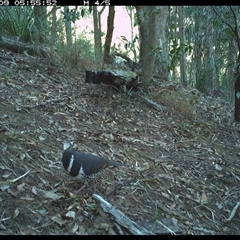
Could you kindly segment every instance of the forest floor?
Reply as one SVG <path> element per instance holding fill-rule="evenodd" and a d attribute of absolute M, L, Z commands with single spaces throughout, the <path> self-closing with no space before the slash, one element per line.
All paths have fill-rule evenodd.
<path fill-rule="evenodd" d="M 2 50 L 0 61 L 0 177 L 0 235 L 11 234 L 110 234 L 132 234 L 127 228 L 116 222 L 113 216 L 103 211 L 100 204 L 93 197 L 90 185 L 78 195 L 73 194 L 82 184 L 79 180 L 72 179 L 64 170 L 61 162 L 62 144 L 65 139 L 72 141 L 76 150 L 98 154 L 119 162 L 130 165 L 106 170 L 98 179 L 97 192 L 100 196 L 133 221 L 147 228 L 154 233 L 202 235 L 240 234 L 240 142 L 240 124 L 234 121 L 234 107 L 218 98 L 207 96 L 194 89 L 185 89 L 179 85 L 168 83 L 155 79 L 148 98 L 162 105 L 162 111 L 157 110 L 133 97 L 119 92 L 107 85 L 85 84 L 85 71 L 80 71 L 78 76 L 71 76 L 62 68 L 31 57 Z"/>

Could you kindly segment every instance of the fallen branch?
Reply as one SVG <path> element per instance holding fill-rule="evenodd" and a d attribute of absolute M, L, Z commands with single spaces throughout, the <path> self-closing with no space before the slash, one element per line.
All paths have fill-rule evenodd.
<path fill-rule="evenodd" d="M 147 104 L 147 105 L 152 107 L 157 110 L 162 112 L 162 111 L 166 109 L 166 107 L 164 107 L 164 106 L 157 103 L 145 97 L 140 95 L 140 94 L 133 92 L 131 92 L 131 95 L 133 95 L 137 97 L 142 98 L 140 99 L 144 101 L 143 102 Z"/>
<path fill-rule="evenodd" d="M 113 215 L 118 223 L 122 226 L 128 229 L 132 234 L 137 235 L 154 235 L 153 233 L 140 226 L 140 225 L 130 219 L 119 210 L 118 210 L 100 196 L 97 194 L 93 194 L 93 196 L 92 197 L 99 202 L 100 202 L 100 206 L 102 207 L 104 211 L 109 213 Z"/>
<path fill-rule="evenodd" d="M 50 54 L 50 50 L 42 45 L 27 44 L 27 43 L 22 42 L 19 40 L 9 38 L 0 36 L 0 47 L 3 49 L 7 49 L 11 51 L 20 54 L 18 53 L 22 53 L 22 54 L 26 52 L 30 55 L 35 56 L 36 54 L 41 56 L 49 58 Z"/>
<path fill-rule="evenodd" d="M 140 96 L 144 101 L 146 104 L 154 108 L 159 111 L 163 111 L 163 110 L 165 107 L 145 97 L 141 96 Z"/>

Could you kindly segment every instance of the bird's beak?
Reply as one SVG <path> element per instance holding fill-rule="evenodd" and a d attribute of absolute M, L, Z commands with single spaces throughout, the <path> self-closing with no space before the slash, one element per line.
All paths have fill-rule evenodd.
<path fill-rule="evenodd" d="M 64 151 L 68 149 L 71 149 L 72 147 L 71 143 L 67 140 L 65 141 L 64 141 L 63 145 L 63 149 Z"/>

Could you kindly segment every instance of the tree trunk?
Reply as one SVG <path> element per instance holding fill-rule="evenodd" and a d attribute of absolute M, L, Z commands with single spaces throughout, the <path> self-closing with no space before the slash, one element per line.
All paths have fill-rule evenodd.
<path fill-rule="evenodd" d="M 53 6 L 52 11 L 52 19 L 51 34 L 51 43 L 50 47 L 51 55 L 51 59 L 53 60 L 54 49 L 54 45 L 56 42 L 57 30 L 56 32 L 57 26 L 57 15 L 56 17 L 57 6 Z"/>
<path fill-rule="evenodd" d="M 159 77 L 164 80 L 168 80 L 168 50 L 167 31 L 167 27 L 169 12 L 169 7 L 167 6 L 155 6 L 155 11 L 157 25 L 156 28 L 156 41 L 157 39 L 156 45 L 157 49 L 159 49 L 157 52 L 155 65 L 155 69 Z M 152 28 L 151 24 L 149 27 Z"/>
<path fill-rule="evenodd" d="M 195 70 L 194 68 L 195 76 L 195 86 L 199 91 L 203 91 L 203 83 L 201 74 L 202 70 L 202 56 L 203 52 L 202 43 L 202 38 L 201 36 L 203 35 L 202 30 L 202 25 L 203 21 L 199 9 L 197 9 L 195 14 L 194 15 L 194 24 L 195 22 L 194 31 L 196 34 L 195 33 L 194 48 L 194 57 L 193 61 L 195 65 Z"/>
<path fill-rule="evenodd" d="M 233 64 L 235 61 L 235 55 L 237 51 L 236 45 L 234 41 L 234 39 L 230 39 L 228 45 L 228 51 L 227 62 L 230 63 L 229 65 L 227 69 L 226 80 L 223 84 L 224 84 L 224 89 L 229 89 L 228 94 L 228 98 L 233 104 L 234 100 L 234 69 L 232 65 L 231 66 L 230 64 Z"/>
<path fill-rule="evenodd" d="M 236 73 L 235 86 L 235 120 L 239 122 L 240 122 L 240 81 L 239 66 L 238 67 L 236 70 L 236 71 L 235 75 Z"/>
<path fill-rule="evenodd" d="M 203 42 L 204 50 L 205 50 L 204 57 L 204 70 L 205 74 L 204 81 L 204 92 L 212 94 L 216 96 L 217 96 L 219 89 L 219 84 L 216 70 L 216 66 L 215 62 L 216 58 L 215 53 L 215 43 L 214 34 L 215 36 L 213 24 L 213 19 L 210 13 L 210 7 L 205 7 L 206 17 L 206 19 L 204 19 L 204 26 L 203 24 L 204 35 L 207 36 Z"/>
<path fill-rule="evenodd" d="M 104 63 L 109 63 L 110 61 L 110 57 L 109 59 L 110 53 L 110 49 L 112 38 L 114 27 L 115 8 L 114 6 L 109 6 L 109 12 L 107 20 L 107 31 L 105 43 L 104 54 Z"/>
<path fill-rule="evenodd" d="M 94 29 L 94 41 L 95 59 L 97 61 L 102 61 L 102 49 L 101 32 L 101 13 L 97 10 L 97 6 L 93 6 L 93 11 Z"/>
<path fill-rule="evenodd" d="M 170 33 L 172 36 L 172 45 L 178 38 L 178 22 L 176 21 L 176 17 L 178 14 L 178 6 L 173 6 L 171 7 L 172 11 L 170 12 L 171 16 L 175 16 L 175 21 L 172 23 L 173 27 L 172 28 L 173 30 L 170 29 L 171 32 L 172 30 L 172 33 Z M 169 67 L 172 73 L 171 80 L 171 81 L 176 82 L 177 80 L 177 71 L 176 64 L 177 66 L 176 56 L 175 58 L 174 54 L 170 54 L 172 55 L 170 60 L 169 63 Z M 170 53 L 170 49 L 169 47 L 169 51 Z"/>
<path fill-rule="evenodd" d="M 155 60 L 156 42 L 156 16 L 155 7 L 151 6 L 146 6 L 146 15 L 144 21 L 144 26 L 148 26 L 145 30 L 146 32 L 148 41 L 144 51 L 145 56 L 144 57 L 141 75 L 143 79 L 143 87 L 146 92 L 148 92 L 148 86 L 153 74 Z"/>
<path fill-rule="evenodd" d="M 46 6 L 34 6 L 34 23 L 35 27 L 34 36 L 34 41 L 37 43 L 44 43 L 45 41 L 45 31 L 47 28 L 46 10 Z"/>
<path fill-rule="evenodd" d="M 147 51 L 146 47 L 148 44 L 147 33 L 146 29 L 147 29 L 145 18 L 146 14 L 146 7 L 142 6 L 135 6 L 136 10 L 136 13 L 139 30 L 140 47 L 139 56 L 139 66 L 141 66 L 142 68 L 144 61 L 144 56 L 146 55 L 146 51 Z"/>
<path fill-rule="evenodd" d="M 72 46 L 72 32 L 71 21 L 69 20 L 65 17 L 65 29 L 66 33 L 67 45 L 68 48 Z M 64 6 L 64 15 L 67 16 L 68 16 L 69 12 L 69 6 Z"/>
<path fill-rule="evenodd" d="M 180 79 L 181 83 L 185 86 L 187 86 L 186 71 L 186 63 L 185 54 L 184 47 L 185 49 L 184 30 L 184 19 L 183 14 L 184 6 L 178 6 L 179 18 L 179 34 L 181 50 L 180 65 Z"/>

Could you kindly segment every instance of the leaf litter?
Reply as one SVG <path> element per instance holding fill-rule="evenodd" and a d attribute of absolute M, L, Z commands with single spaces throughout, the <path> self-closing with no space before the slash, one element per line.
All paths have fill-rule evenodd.
<path fill-rule="evenodd" d="M 99 154 L 115 161 L 120 161 L 128 166 L 115 169 L 107 169 L 97 180 L 98 194 L 135 222 L 149 227 L 150 230 L 164 228 L 164 234 L 240 234 L 239 223 L 240 173 L 239 160 L 240 152 L 239 123 L 234 121 L 233 106 L 219 98 L 206 96 L 195 89 L 188 90 L 177 84 L 162 82 L 157 78 L 151 87 L 151 100 L 164 107 L 159 111 L 135 97 L 122 94 L 106 85 L 84 84 L 84 74 L 74 75 L 67 74 L 61 66 L 54 67 L 44 63 L 37 64 L 25 55 L 10 53 L 15 58 L 16 68 L 9 67 L 11 59 L 7 51 L 2 51 L 1 61 L 4 68 L 0 68 L 0 136 L 1 140 L 0 211 L 0 234 L 87 234 L 129 234 L 128 230 L 112 220 L 111 216 L 103 212 L 100 205 L 92 198 L 91 186 L 87 187 L 81 195 L 73 194 L 83 183 L 69 177 L 63 169 L 61 162 L 62 143 L 66 138 L 74 142 L 74 148 L 84 152 Z M 174 225 L 165 225 L 174 220 Z M 32 67 L 25 69 L 24 64 Z"/>

